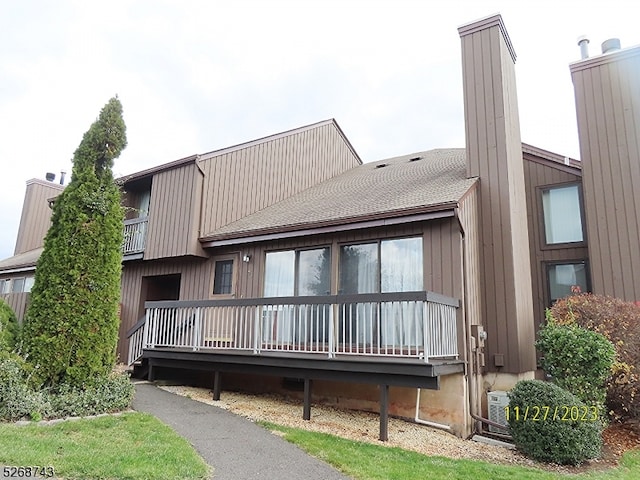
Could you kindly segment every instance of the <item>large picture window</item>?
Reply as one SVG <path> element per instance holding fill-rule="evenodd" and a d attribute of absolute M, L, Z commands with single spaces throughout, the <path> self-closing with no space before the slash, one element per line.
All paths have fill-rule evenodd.
<path fill-rule="evenodd" d="M 330 249 L 326 247 L 313 249 L 270 252 L 266 253 L 264 285 L 264 297 L 313 296 L 330 295 L 331 262 Z M 306 305 L 277 305 L 266 307 L 263 312 L 262 329 L 262 342 L 282 344 L 309 342 L 327 342 L 329 316 L 329 305 Z"/>
<path fill-rule="evenodd" d="M 582 212 L 581 205 L 580 187 L 576 184 L 543 189 L 542 192 L 542 200 L 544 220 L 545 241 L 548 245 L 580 242 L 584 241 Z"/>
<path fill-rule="evenodd" d="M 587 265 L 585 261 L 580 262 L 556 264 L 547 264 L 547 275 L 548 279 L 550 304 L 552 304 L 557 300 L 572 294 L 589 291 L 589 287 Z"/>
<path fill-rule="evenodd" d="M 379 242 L 341 246 L 340 259 L 339 292 L 345 294 L 382 293 L 418 291 L 423 290 L 423 250 L 421 237 L 383 240 Z M 423 317 L 422 310 L 408 304 L 394 303 L 385 303 L 374 309 L 371 304 L 358 302 L 345 306 L 340 315 L 338 334 L 341 342 L 354 341 L 361 345 L 383 345 L 390 344 L 419 345 L 423 337 Z"/>

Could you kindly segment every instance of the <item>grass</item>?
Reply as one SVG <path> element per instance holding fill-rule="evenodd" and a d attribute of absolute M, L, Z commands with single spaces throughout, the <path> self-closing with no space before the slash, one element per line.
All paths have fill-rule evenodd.
<path fill-rule="evenodd" d="M 159 479 L 204 479 L 210 476 L 209 468 L 187 441 L 180 437 L 169 427 L 149 414 L 131 412 L 120 415 L 61 422 L 53 425 L 28 425 L 0 424 L 0 464 L 19 466 L 53 466 L 57 477 L 68 479 Z"/>
<path fill-rule="evenodd" d="M 422 480 L 429 478 L 464 480 L 471 478 L 475 480 L 498 480 L 507 479 L 530 480 L 570 479 L 593 480 L 634 480 L 640 477 L 640 449 L 627 453 L 618 468 L 602 472 L 594 472 L 578 475 L 563 475 L 521 466 L 497 465 L 479 461 L 467 460 L 457 460 L 441 457 L 431 457 L 394 447 L 387 447 L 349 440 L 331 435 L 285 427 L 264 422 L 263 425 L 270 430 L 280 432 L 285 439 L 295 444 L 313 456 L 325 461 L 355 480 Z"/>

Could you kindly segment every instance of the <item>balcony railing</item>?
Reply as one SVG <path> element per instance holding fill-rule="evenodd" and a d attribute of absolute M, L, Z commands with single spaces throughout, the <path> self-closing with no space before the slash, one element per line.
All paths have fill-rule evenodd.
<path fill-rule="evenodd" d="M 122 249 L 124 255 L 143 252 L 145 248 L 148 219 L 148 217 L 143 217 L 130 220 L 125 220 L 124 225 L 124 237 Z"/>
<path fill-rule="evenodd" d="M 142 357 L 143 349 L 179 348 L 194 351 L 238 351 L 255 355 L 279 353 L 300 354 L 311 354 L 333 358 L 339 356 L 354 356 L 415 359 L 428 363 L 437 358 L 458 358 L 458 346 L 456 312 L 458 300 L 430 292 L 405 292 L 399 293 L 219 300 L 207 301 L 180 301 L 146 302 L 146 320 L 136 325 L 129 333 L 129 364 Z"/>

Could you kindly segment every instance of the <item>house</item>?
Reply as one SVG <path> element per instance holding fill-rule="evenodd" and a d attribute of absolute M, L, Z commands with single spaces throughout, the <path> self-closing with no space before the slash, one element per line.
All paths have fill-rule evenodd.
<path fill-rule="evenodd" d="M 575 62 L 570 67 L 575 87 L 582 162 L 522 143 L 520 137 L 513 46 L 498 14 L 461 27 L 466 143 L 465 148 L 429 150 L 363 164 L 336 122 L 329 120 L 210 153 L 188 157 L 119 179 L 127 208 L 123 262 L 119 356 L 130 362 L 144 361 L 150 378 L 167 375 L 183 378 L 196 372 L 212 386 L 214 398 L 225 388 L 288 392 L 301 398 L 304 418 L 309 418 L 311 400 L 381 412 L 380 438 L 387 438 L 386 420 L 391 413 L 467 436 L 480 427 L 478 420 L 488 415 L 487 392 L 509 390 L 518 380 L 536 376 L 535 333 L 550 303 L 576 290 L 608 294 L 628 300 L 640 299 L 640 92 L 632 79 L 640 78 L 640 47 L 621 49 Z M 48 220 L 47 203 L 61 187 L 33 179 L 28 185 L 15 256 L 0 262 L 0 288 L 3 296 L 20 316 Z"/>

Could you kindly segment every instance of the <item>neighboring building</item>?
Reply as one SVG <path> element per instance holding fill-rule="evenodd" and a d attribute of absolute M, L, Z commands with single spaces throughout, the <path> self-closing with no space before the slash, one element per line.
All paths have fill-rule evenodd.
<path fill-rule="evenodd" d="M 144 361 L 150 376 L 198 373 L 212 384 L 217 397 L 222 387 L 266 391 L 300 391 L 307 419 L 312 395 L 319 401 L 381 412 L 381 438 L 386 438 L 386 413 L 415 418 L 465 437 L 477 428 L 473 418 L 487 415 L 487 391 L 509 390 L 516 381 L 536 375 L 535 333 L 552 301 L 579 290 L 616 295 L 627 300 L 640 300 L 640 190 L 640 98 L 630 79 L 640 77 L 640 46 L 572 63 L 583 163 L 521 143 L 515 81 L 515 54 L 500 15 L 461 26 L 466 135 L 466 148 L 431 150 L 363 164 L 333 119 L 203 155 L 195 155 L 119 179 L 128 211 L 125 226 L 119 353 L 121 360 Z M 0 293 L 22 318 L 27 298 L 27 277 L 33 273 L 51 213 L 47 203 L 61 188 L 53 183 L 29 181 L 15 256 L 0 262 Z"/>

